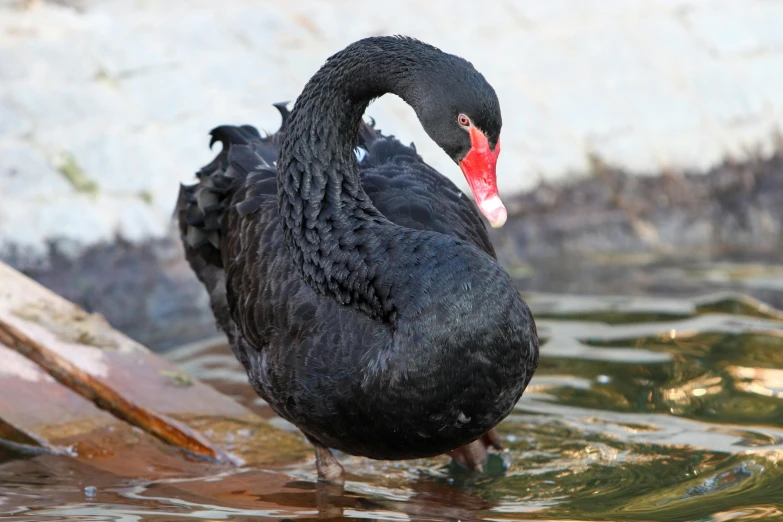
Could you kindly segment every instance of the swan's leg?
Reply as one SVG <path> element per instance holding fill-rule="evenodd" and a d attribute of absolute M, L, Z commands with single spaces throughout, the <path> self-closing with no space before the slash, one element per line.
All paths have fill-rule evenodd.
<path fill-rule="evenodd" d="M 489 448 L 502 449 L 501 438 L 494 429 L 488 432 L 475 441 L 450 452 L 449 455 L 457 462 L 474 471 L 483 472 L 489 456 Z"/>
<path fill-rule="evenodd" d="M 319 444 L 314 442 L 316 458 L 316 465 L 319 480 L 332 484 L 341 485 L 344 483 L 344 469 L 328 448 Z"/>

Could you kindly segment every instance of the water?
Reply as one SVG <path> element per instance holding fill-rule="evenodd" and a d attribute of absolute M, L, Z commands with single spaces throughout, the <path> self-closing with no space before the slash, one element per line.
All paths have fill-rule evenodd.
<path fill-rule="evenodd" d="M 175 468 L 149 461 L 147 477 L 122 477 L 95 464 L 62 457 L 40 456 L 22 459 L 0 453 L 0 515 L 16 520 L 44 521 L 307 520 L 599 520 L 678 521 L 783 520 L 783 314 L 752 299 L 732 294 L 692 299 L 659 299 L 632 297 L 586 298 L 537 294 L 529 300 L 538 313 L 542 347 L 540 367 L 522 401 L 499 427 L 507 451 L 493 457 L 487 473 L 478 476 L 440 459 L 394 463 L 340 456 L 348 475 L 345 491 L 315 483 L 312 462 L 274 469 L 230 469 L 189 462 Z M 224 346 L 202 346 L 179 349 L 167 355 L 189 373 L 236 397 L 283 428 L 287 427 L 251 392 L 240 369 Z"/>

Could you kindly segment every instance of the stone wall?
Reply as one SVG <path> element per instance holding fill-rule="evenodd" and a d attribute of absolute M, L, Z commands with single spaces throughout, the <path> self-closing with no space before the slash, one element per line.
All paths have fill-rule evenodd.
<path fill-rule="evenodd" d="M 118 235 L 133 242 L 166 234 L 179 182 L 189 180 L 196 169 L 211 159 L 206 132 L 220 123 L 249 123 L 274 131 L 279 123 L 271 103 L 295 98 L 305 81 L 329 55 L 352 41 L 368 35 L 401 33 L 418 37 L 471 60 L 498 90 L 504 114 L 503 151 L 498 169 L 502 194 L 589 171 L 588 156 L 596 153 L 606 161 L 639 173 L 674 168 L 706 169 L 727 155 L 742 155 L 750 148 L 771 149 L 773 133 L 783 118 L 783 0 L 503 0 L 481 3 L 469 0 L 373 2 L 306 0 L 296 1 L 204 0 L 0 1 L 0 251 L 38 257 L 51 239 L 76 247 L 113 240 Z M 415 143 L 426 159 L 462 184 L 460 171 L 426 138 L 410 108 L 390 96 L 372 105 L 369 111 L 383 130 Z"/>

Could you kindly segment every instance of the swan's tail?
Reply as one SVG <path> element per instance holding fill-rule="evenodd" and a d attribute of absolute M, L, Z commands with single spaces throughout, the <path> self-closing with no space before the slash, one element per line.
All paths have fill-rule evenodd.
<path fill-rule="evenodd" d="M 275 183 L 274 164 L 277 159 L 282 134 L 289 114 L 285 104 L 276 104 L 283 118 L 281 129 L 272 135 L 262 136 L 253 126 L 221 126 L 211 130 L 210 146 L 221 141 L 222 149 L 212 162 L 204 167 L 196 174 L 198 182 L 192 185 L 181 185 L 176 211 L 181 238 L 189 264 L 210 295 L 211 306 L 219 326 L 228 336 L 232 344 L 234 327 L 231 320 L 227 303 L 221 246 L 227 235 L 227 210 L 238 200 L 242 200 L 250 188 L 246 182 L 249 175 L 266 175 L 271 183 Z"/>

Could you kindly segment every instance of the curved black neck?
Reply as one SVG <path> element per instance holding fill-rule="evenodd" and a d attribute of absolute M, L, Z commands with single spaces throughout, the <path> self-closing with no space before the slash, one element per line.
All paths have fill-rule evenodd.
<path fill-rule="evenodd" d="M 359 41 L 332 57 L 307 84 L 298 99 L 287 123 L 278 161 L 278 190 L 280 214 L 286 245 L 305 281 L 318 292 L 333 297 L 343 304 L 355 305 L 373 317 L 386 318 L 394 314 L 394 308 L 379 285 L 388 261 L 388 249 L 382 244 L 380 230 L 393 226 L 379 213 L 361 187 L 358 164 L 354 152 L 362 116 L 371 100 L 389 92 L 397 94 L 416 109 L 417 99 L 416 84 L 422 63 L 432 62 L 441 51 L 415 40 L 392 37 L 378 37 Z"/>

